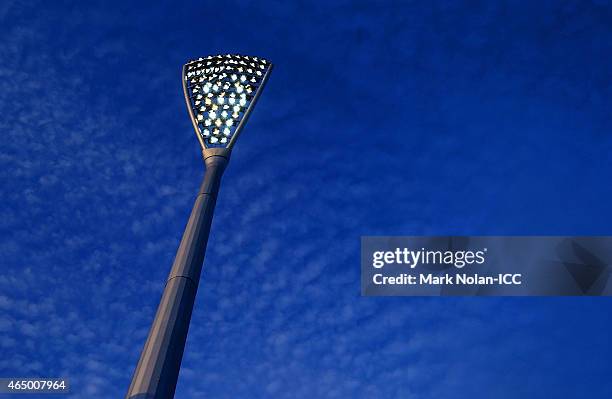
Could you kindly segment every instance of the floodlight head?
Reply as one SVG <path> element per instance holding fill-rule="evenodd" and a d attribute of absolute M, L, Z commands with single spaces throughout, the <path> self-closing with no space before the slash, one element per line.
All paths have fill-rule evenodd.
<path fill-rule="evenodd" d="M 267 80 L 273 65 L 265 59 L 254 57 L 228 54 L 204 57 L 189 62 L 183 66 L 183 87 L 185 99 L 192 123 L 199 141 L 203 149 L 220 148 L 231 149 L 248 118 Z"/>

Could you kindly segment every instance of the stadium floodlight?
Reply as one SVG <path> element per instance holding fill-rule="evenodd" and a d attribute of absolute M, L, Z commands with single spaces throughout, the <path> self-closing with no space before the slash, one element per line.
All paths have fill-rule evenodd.
<path fill-rule="evenodd" d="M 272 69 L 272 64 L 262 58 L 239 55 L 215 55 L 191 61 L 184 65 L 182 75 L 184 95 L 191 120 L 201 146 L 206 169 L 202 183 L 181 241 L 157 311 L 132 379 L 126 398 L 133 399 L 168 399 L 174 396 L 175 389 L 202 267 L 220 182 L 234 145 L 265 85 Z"/>

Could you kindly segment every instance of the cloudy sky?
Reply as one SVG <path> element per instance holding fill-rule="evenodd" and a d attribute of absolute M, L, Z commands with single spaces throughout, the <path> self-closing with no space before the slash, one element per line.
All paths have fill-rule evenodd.
<path fill-rule="evenodd" d="M 176 398 L 611 398 L 612 302 L 605 298 L 373 298 L 360 296 L 359 245 L 361 235 L 488 234 L 550 235 L 611 234 L 612 152 L 612 4 L 608 1 L 449 1 L 201 2 L 2 1 L 0 11 L 0 377 L 63 376 L 72 379 L 72 398 L 117 398 L 125 395 L 203 173 L 203 164 L 182 97 L 180 70 L 186 59 L 227 52 L 264 56 L 276 64 L 271 79 L 235 150 L 222 185 L 177 390 Z"/>

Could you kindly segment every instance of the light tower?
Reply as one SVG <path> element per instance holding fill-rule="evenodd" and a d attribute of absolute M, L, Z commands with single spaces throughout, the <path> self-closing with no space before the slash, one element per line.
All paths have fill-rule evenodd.
<path fill-rule="evenodd" d="M 191 61 L 183 66 L 182 78 L 184 95 L 191 120 L 201 146 L 206 170 L 203 180 L 180 244 L 150 331 L 134 373 L 126 398 L 133 399 L 168 399 L 174 396 L 179 371 L 198 285 L 221 177 L 229 160 L 232 149 L 264 87 L 272 69 L 272 64 L 262 58 L 237 55 L 216 55 Z"/>

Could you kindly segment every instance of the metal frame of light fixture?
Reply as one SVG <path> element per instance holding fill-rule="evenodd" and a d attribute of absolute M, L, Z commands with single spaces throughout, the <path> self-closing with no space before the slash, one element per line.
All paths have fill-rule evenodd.
<path fill-rule="evenodd" d="M 265 86 L 273 66 L 265 59 L 240 55 L 216 55 L 191 61 L 184 65 L 182 70 L 183 92 L 191 120 L 202 149 L 206 170 L 202 183 L 182 238 L 157 311 L 126 396 L 127 399 L 171 399 L 174 395 L 195 298 L 199 282 L 219 186 L 233 147 Z M 230 129 L 235 119 L 238 125 L 226 135 L 219 130 L 210 137 L 216 137 L 218 144 L 206 139 L 203 112 L 208 112 L 211 127 L 213 122 L 210 113 L 215 100 L 224 107 L 226 97 L 244 99 L 244 110 L 240 106 L 235 118 L 214 118 L 218 129 L 222 123 Z M 200 93 L 207 84 L 211 85 L 215 78 L 219 78 L 226 88 L 205 96 Z M 241 73 L 233 84 L 233 89 L 227 85 L 227 72 Z M 213 99 L 210 109 L 195 103 L 205 98 Z M 248 91 L 248 85 L 254 94 L 241 92 Z"/>

